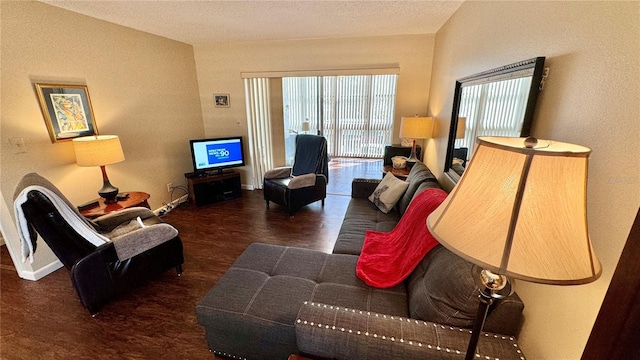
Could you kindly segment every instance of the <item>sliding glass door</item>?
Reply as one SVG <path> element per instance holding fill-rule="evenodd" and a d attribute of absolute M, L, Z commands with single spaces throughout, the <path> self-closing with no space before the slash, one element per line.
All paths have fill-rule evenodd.
<path fill-rule="evenodd" d="M 287 163 L 291 163 L 293 156 L 293 140 L 296 134 L 304 131 L 303 122 L 309 121 L 309 133 L 323 134 L 328 140 L 329 152 L 331 157 L 382 157 L 385 144 L 391 143 L 394 113 L 397 75 L 356 75 L 350 76 L 296 77 L 282 78 L 285 139 Z"/>

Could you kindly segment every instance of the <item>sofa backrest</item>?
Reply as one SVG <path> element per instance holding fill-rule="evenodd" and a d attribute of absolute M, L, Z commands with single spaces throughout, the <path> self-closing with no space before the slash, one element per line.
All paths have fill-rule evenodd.
<path fill-rule="evenodd" d="M 405 281 L 407 288 L 407 295 L 410 317 L 426 321 L 439 323 L 466 328 L 472 328 L 479 304 L 479 293 L 472 272 L 473 265 L 439 244 L 429 252 Z M 503 299 L 494 301 L 489 310 L 485 325 L 484 331 L 508 335 L 517 335 L 522 323 L 522 312 L 525 305 L 515 292 Z"/>
<path fill-rule="evenodd" d="M 410 184 L 404 194 L 396 204 L 396 208 L 401 216 L 404 214 L 414 196 L 416 195 L 426 188 L 440 188 L 436 178 L 426 166 L 424 163 L 418 162 L 412 168 L 406 180 Z"/>
<path fill-rule="evenodd" d="M 467 328 L 472 327 L 479 303 L 477 288 L 471 274 L 472 265 L 454 254 L 441 245 L 438 245 L 429 252 L 408 278 L 406 283 L 408 294 L 410 315 L 413 318 Z"/>

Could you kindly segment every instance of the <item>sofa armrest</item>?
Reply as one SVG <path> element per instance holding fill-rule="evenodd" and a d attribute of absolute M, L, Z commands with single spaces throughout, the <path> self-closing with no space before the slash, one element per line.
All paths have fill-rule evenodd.
<path fill-rule="evenodd" d="M 522 324 L 523 316 L 524 304 L 520 297 L 514 291 L 511 295 L 501 300 L 495 301 L 485 321 L 484 330 L 486 331 L 517 336 L 520 330 Z"/>
<path fill-rule="evenodd" d="M 124 223 L 130 221 L 139 217 L 143 220 L 156 215 L 149 209 L 144 207 L 133 207 L 116 211 L 110 213 L 91 220 L 98 228 L 102 232 L 107 232 Z"/>
<path fill-rule="evenodd" d="M 122 261 L 133 257 L 161 244 L 178 236 L 178 231 L 172 226 L 165 223 L 142 227 L 111 239 L 113 243 L 119 260 Z"/>
<path fill-rule="evenodd" d="M 367 198 L 373 193 L 377 186 L 381 181 L 381 179 L 372 179 L 354 178 L 352 182 L 352 195 L 351 193 L 352 198 Z"/>
<path fill-rule="evenodd" d="M 290 189 L 296 189 L 308 187 L 316 185 L 317 180 L 316 178 L 317 174 L 313 173 L 308 173 L 310 174 L 306 174 L 292 177 L 287 187 Z M 320 175 L 323 176 L 325 175 Z"/>
<path fill-rule="evenodd" d="M 264 175 L 265 180 L 266 179 L 278 179 L 287 178 L 291 176 L 292 167 L 276 167 L 278 168 L 271 169 L 267 171 Z"/>
<path fill-rule="evenodd" d="M 300 309 L 295 323 L 297 347 L 302 353 L 322 358 L 345 359 L 460 359 L 466 351 L 470 335 L 470 330 L 453 327 L 412 319 L 317 303 L 305 302 Z M 487 333 L 483 333 L 478 343 L 477 352 L 482 359 L 525 359 L 514 337 Z"/>

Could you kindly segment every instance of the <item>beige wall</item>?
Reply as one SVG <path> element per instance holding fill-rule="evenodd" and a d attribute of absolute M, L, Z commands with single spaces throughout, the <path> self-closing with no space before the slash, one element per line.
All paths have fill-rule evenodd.
<path fill-rule="evenodd" d="M 192 169 L 188 144 L 188 138 L 201 137 L 204 133 L 193 51 L 191 46 L 67 11 L 38 2 L 1 2 L 1 167 L 1 193 L 8 209 L 12 209 L 14 188 L 22 176 L 29 172 L 38 172 L 56 184 L 73 203 L 83 203 L 96 197 L 102 182 L 99 168 L 81 168 L 76 165 L 71 142 L 51 143 L 33 86 L 34 82 L 70 83 L 87 84 L 99 133 L 120 135 L 126 161 L 106 167 L 111 181 L 122 190 L 141 190 L 151 194 L 150 203 L 154 209 L 169 201 L 165 183 L 184 184 L 183 173 Z M 39 250 L 33 270 L 37 270 L 53 259 L 43 245 Z M 15 155 L 8 138 L 23 137 L 28 152 Z M 5 230 L 12 216 L 3 212 L 2 220 Z M 5 240 L 17 245 L 19 240 L 5 236 Z"/>
<path fill-rule="evenodd" d="M 316 70 L 372 67 L 378 65 L 400 66 L 400 72 L 397 85 L 397 99 L 395 113 L 394 139 L 398 142 L 399 121 L 400 117 L 414 114 L 426 115 L 434 40 L 434 35 L 400 36 L 334 39 L 231 43 L 194 46 L 205 130 L 206 136 L 226 136 L 239 135 L 248 136 L 243 83 L 240 72 L 303 70 Z M 231 108 L 213 108 L 213 93 L 231 93 Z M 252 176 L 250 166 L 241 169 L 244 184 L 253 182 L 248 178 Z"/>
<path fill-rule="evenodd" d="M 580 357 L 616 265 L 640 202 L 639 139 L 640 67 L 638 61 L 640 57 L 640 4 L 636 2 L 465 2 L 437 34 L 429 106 L 439 125 L 438 138 L 431 142 L 433 152 L 429 152 L 428 164 L 444 182 L 443 171 L 455 79 L 502 65 L 537 56 L 546 56 L 550 76 L 539 98 L 532 134 L 539 138 L 570 142 L 590 147 L 593 151 L 590 160 L 588 190 L 588 217 L 592 241 L 604 268 L 602 278 L 589 285 L 564 287 L 536 285 L 522 281 L 517 283 L 517 290 L 525 303 L 525 323 L 520 338 L 521 346 L 529 359 L 576 359 Z"/>

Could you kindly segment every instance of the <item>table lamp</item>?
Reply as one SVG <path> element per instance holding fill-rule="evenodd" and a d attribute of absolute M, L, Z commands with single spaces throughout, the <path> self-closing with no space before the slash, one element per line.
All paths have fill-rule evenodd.
<path fill-rule="evenodd" d="M 466 117 L 459 117 L 458 119 L 456 131 L 456 139 L 462 139 L 465 137 L 466 131 Z"/>
<path fill-rule="evenodd" d="M 98 192 L 99 196 L 104 198 L 104 202 L 108 204 L 116 202 L 119 189 L 110 184 L 106 171 L 105 166 L 123 161 L 125 159 L 118 136 L 112 135 L 97 135 L 93 136 L 81 137 L 73 139 L 74 149 L 78 166 L 85 167 L 96 166 L 100 166 L 102 172 L 103 182 L 103 186 Z"/>
<path fill-rule="evenodd" d="M 417 115 L 413 117 L 402 117 L 400 128 L 399 137 L 406 140 L 411 140 L 412 152 L 407 160 L 408 167 L 410 167 L 419 160 L 416 155 L 416 139 L 426 139 L 432 137 L 433 123 L 433 117 L 418 117 Z"/>
<path fill-rule="evenodd" d="M 307 133 L 310 129 L 310 123 L 308 119 L 307 119 L 302 123 L 302 127 L 301 130 L 305 133 Z"/>
<path fill-rule="evenodd" d="M 494 300 L 509 295 L 508 277 L 539 283 L 558 285 L 573 285 L 589 283 L 599 278 L 602 270 L 589 238 L 587 225 L 586 200 L 588 157 L 592 150 L 578 145 L 531 138 L 478 137 L 476 150 L 462 177 L 445 201 L 427 218 L 427 225 L 432 235 L 445 247 L 474 265 L 473 273 L 479 286 L 480 303 L 466 355 L 467 360 L 474 358 L 477 343 L 489 307 Z"/>

